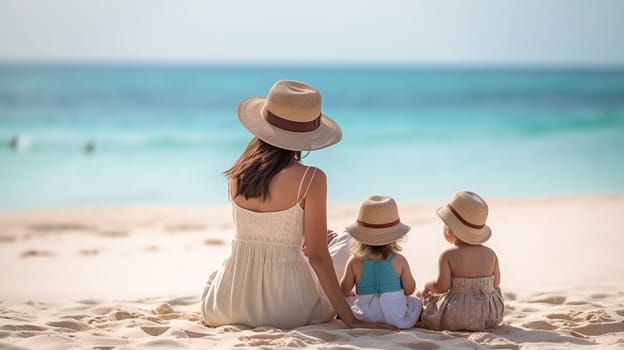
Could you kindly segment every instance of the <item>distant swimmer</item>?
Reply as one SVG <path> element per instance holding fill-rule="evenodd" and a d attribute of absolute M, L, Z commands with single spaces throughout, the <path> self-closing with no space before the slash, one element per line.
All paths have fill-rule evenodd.
<path fill-rule="evenodd" d="M 95 142 L 91 140 L 90 140 L 85 144 L 83 149 L 86 154 L 90 154 L 94 152 L 95 148 Z"/>
<path fill-rule="evenodd" d="M 19 136 L 15 136 L 10 140 L 9 145 L 9 146 L 12 150 L 16 151 L 19 147 Z"/>

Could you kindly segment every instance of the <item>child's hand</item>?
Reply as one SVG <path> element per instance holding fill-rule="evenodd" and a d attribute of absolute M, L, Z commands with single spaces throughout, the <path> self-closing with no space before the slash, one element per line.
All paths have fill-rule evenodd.
<path fill-rule="evenodd" d="M 417 297 L 423 299 L 431 294 L 430 293 L 430 292 L 426 287 L 421 290 L 419 290 L 416 294 Z"/>

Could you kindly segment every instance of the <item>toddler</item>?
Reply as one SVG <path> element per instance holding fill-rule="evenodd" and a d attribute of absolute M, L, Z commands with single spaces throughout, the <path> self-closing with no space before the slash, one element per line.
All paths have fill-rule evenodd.
<path fill-rule="evenodd" d="M 385 196 L 371 196 L 361 204 L 357 222 L 347 227 L 346 231 L 353 237 L 352 254 L 346 264 L 345 271 L 340 284 L 355 317 L 360 320 L 371 322 L 384 322 L 402 329 L 413 327 L 419 317 L 422 305 L 419 299 L 412 295 L 416 289 L 416 285 L 405 257 L 398 253 L 401 249 L 397 241 L 409 231 L 410 227 L 400 222 L 397 205 L 391 197 Z M 353 294 L 354 285 L 356 290 Z"/>
<path fill-rule="evenodd" d="M 481 244 L 490 239 L 491 229 L 485 224 L 488 213 L 488 206 L 482 198 L 473 192 L 464 191 L 455 194 L 449 203 L 437 210 L 438 215 L 444 223 L 443 233 L 446 240 L 455 246 L 441 253 L 439 260 L 439 273 L 437 279 L 428 283 L 416 294 L 423 299 L 424 307 L 422 315 L 422 325 L 426 328 L 434 330 L 450 330 L 481 331 L 499 325 L 503 318 L 504 304 L 499 287 L 500 275 L 498 260 L 495 251 Z"/>

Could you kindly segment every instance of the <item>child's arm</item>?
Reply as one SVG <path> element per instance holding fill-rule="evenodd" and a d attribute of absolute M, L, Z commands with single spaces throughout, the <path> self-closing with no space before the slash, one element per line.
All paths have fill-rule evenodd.
<path fill-rule="evenodd" d="M 416 283 L 410 270 L 409 265 L 405 257 L 399 254 L 398 254 L 394 261 L 397 263 L 400 270 L 401 271 L 399 276 L 402 287 L 405 295 L 411 295 L 415 292 L 416 288 Z"/>
<path fill-rule="evenodd" d="M 493 272 L 494 277 L 494 281 L 493 284 L 494 288 L 499 288 L 500 282 L 500 272 L 498 259 L 495 254 L 496 259 L 495 261 L 494 274 Z"/>
<path fill-rule="evenodd" d="M 353 289 L 355 283 L 355 277 L 352 266 L 352 262 L 354 258 L 352 255 L 347 262 L 343 276 L 340 282 L 340 286 L 343 293 L 347 296 L 354 296 Z"/>
<path fill-rule="evenodd" d="M 437 280 L 431 281 L 426 284 L 422 293 L 421 291 L 423 297 L 431 293 L 436 294 L 442 294 L 446 292 L 450 289 L 451 281 L 451 271 L 449 263 L 447 257 L 447 252 L 440 255 L 439 262 L 439 274 Z"/>

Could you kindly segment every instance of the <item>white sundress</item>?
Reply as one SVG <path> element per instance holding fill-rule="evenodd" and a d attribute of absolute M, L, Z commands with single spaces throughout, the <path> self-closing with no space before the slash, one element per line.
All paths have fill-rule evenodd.
<path fill-rule="evenodd" d="M 238 324 L 250 327 L 269 326 L 288 329 L 304 325 L 330 321 L 335 315 L 335 311 L 322 290 L 316 276 L 302 250 L 304 239 L 304 211 L 300 205 L 307 193 L 316 171 L 314 167 L 306 190 L 301 194 L 302 185 L 310 168 L 307 168 L 300 183 L 296 204 L 288 209 L 272 212 L 256 212 L 240 207 L 232 200 L 233 219 L 237 228 L 230 255 L 219 269 L 211 275 L 203 291 L 201 298 L 201 310 L 204 321 L 211 326 Z M 348 250 L 350 235 L 344 234 L 331 242 L 330 251 L 337 270 L 340 274 L 349 255 Z"/>

